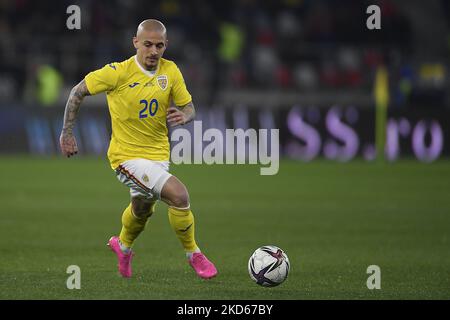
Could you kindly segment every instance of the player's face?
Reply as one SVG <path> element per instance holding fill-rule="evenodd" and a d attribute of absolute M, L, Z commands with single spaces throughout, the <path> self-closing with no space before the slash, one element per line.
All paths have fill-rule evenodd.
<path fill-rule="evenodd" d="M 137 51 L 137 57 L 142 66 L 149 70 L 155 70 L 158 64 L 159 60 L 162 56 L 167 46 L 167 40 L 165 36 L 162 32 L 152 31 L 143 31 L 138 34 L 138 36 L 133 38 L 133 42 L 135 47 Z"/>

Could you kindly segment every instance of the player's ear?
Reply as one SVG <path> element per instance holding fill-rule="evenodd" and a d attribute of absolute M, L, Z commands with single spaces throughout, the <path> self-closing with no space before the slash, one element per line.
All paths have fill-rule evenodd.
<path fill-rule="evenodd" d="M 168 41 L 166 38 L 165 43 L 165 48 L 169 47 L 168 46 Z"/>
<path fill-rule="evenodd" d="M 137 48 L 138 50 L 138 41 L 137 37 L 133 37 L 133 44 L 136 50 Z"/>

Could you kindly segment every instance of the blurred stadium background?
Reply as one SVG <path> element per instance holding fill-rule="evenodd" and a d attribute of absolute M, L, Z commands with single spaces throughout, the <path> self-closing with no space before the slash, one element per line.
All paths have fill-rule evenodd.
<path fill-rule="evenodd" d="M 137 22 L 151 16 L 160 17 L 168 27 L 170 44 L 165 56 L 179 64 L 203 120 L 216 127 L 280 127 L 282 151 L 286 156 L 306 160 L 321 156 L 348 161 L 358 155 L 373 159 L 374 127 L 374 82 L 377 69 L 381 66 L 388 68 L 390 93 L 387 156 L 392 160 L 402 156 L 412 156 L 426 162 L 449 155 L 449 98 L 448 66 L 450 47 L 448 1 L 377 1 L 243 1 L 223 2 L 185 1 L 78 1 L 81 11 L 81 30 L 67 30 L 66 25 L 66 8 L 73 2 L 67 1 L 1 1 L 1 29 L 0 90 L 1 112 L 0 153 L 57 153 L 57 138 L 61 124 L 62 111 L 70 89 L 90 71 L 113 61 L 121 61 L 133 54 L 131 39 L 135 32 Z M 104 95 L 85 100 L 78 134 L 83 153 L 103 154 L 108 144 L 109 129 Z M 382 10 L 382 30 L 366 29 L 366 7 L 377 2 Z"/>
<path fill-rule="evenodd" d="M 450 92 L 449 88 L 450 36 L 450 2 L 445 0 L 339 0 L 335 0 L 125 1 L 62 1 L 0 0 L 0 97 L 1 229 L 1 298 L 249 298 L 288 299 L 311 298 L 449 298 L 450 282 L 449 269 L 450 183 Z M 121 61 L 134 54 L 131 40 L 140 21 L 154 17 L 164 22 L 168 29 L 169 46 L 164 56 L 179 64 L 204 128 L 279 128 L 282 159 L 279 176 L 261 177 L 253 166 L 202 166 L 173 166 L 173 170 L 190 188 L 200 222 L 199 233 L 224 275 L 205 287 L 178 277 L 177 268 L 187 267 L 176 258 L 158 251 L 177 252 L 178 246 L 164 219 L 155 217 L 155 233 L 164 241 L 156 245 L 150 231 L 136 246 L 141 251 L 140 269 L 144 269 L 127 294 L 114 276 L 110 253 L 98 248 L 119 225 L 121 209 L 127 202 L 127 191 L 116 181 L 104 158 L 109 143 L 110 123 L 104 94 L 84 99 L 76 129 L 81 156 L 67 162 L 59 157 L 58 143 L 65 104 L 71 88 L 89 72 L 110 62 Z M 257 246 L 276 243 L 287 251 L 299 275 L 273 291 L 255 291 L 246 274 L 246 260 Z M 84 263 L 87 289 L 79 294 L 65 289 L 65 266 Z M 371 165 L 376 155 L 376 106 L 389 96 L 381 156 L 387 161 Z M 381 293 L 367 291 L 365 267 L 377 263 L 388 268 L 387 281 Z M 381 30 L 368 30 L 366 8 L 373 3 L 381 7 Z M 81 8 L 81 30 L 68 30 L 66 8 L 74 3 Z M 388 82 L 376 80 L 380 70 L 387 70 Z M 217 229 L 235 220 L 230 230 Z M 207 186 L 213 175 L 219 186 Z M 154 266 L 143 262 L 158 257 Z M 246 180 L 237 182 L 233 175 Z M 90 176 L 82 174 L 89 167 Z"/>

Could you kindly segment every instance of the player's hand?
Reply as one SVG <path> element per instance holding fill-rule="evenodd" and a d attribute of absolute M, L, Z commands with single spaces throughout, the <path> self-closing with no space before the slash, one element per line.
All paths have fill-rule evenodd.
<path fill-rule="evenodd" d="M 76 154 L 77 154 L 78 150 L 77 143 L 75 138 L 72 134 L 66 133 L 63 131 L 60 136 L 60 146 L 62 154 L 68 157 L 70 157 Z"/>
<path fill-rule="evenodd" d="M 178 125 L 183 125 L 187 122 L 188 118 L 187 117 L 183 112 L 178 109 L 174 107 L 170 107 L 167 112 L 167 120 L 170 126 L 173 127 L 177 126 Z"/>

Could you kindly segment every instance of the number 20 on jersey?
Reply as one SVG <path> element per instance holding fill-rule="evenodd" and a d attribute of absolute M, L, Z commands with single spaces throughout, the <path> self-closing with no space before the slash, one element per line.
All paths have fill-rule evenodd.
<path fill-rule="evenodd" d="M 140 119 L 144 119 L 148 117 L 149 116 L 153 117 L 156 113 L 158 109 L 158 101 L 155 99 L 148 101 L 144 99 L 142 99 L 141 101 L 140 99 L 140 104 L 144 106 L 143 107 L 140 111 L 139 113 L 139 117 Z"/>

